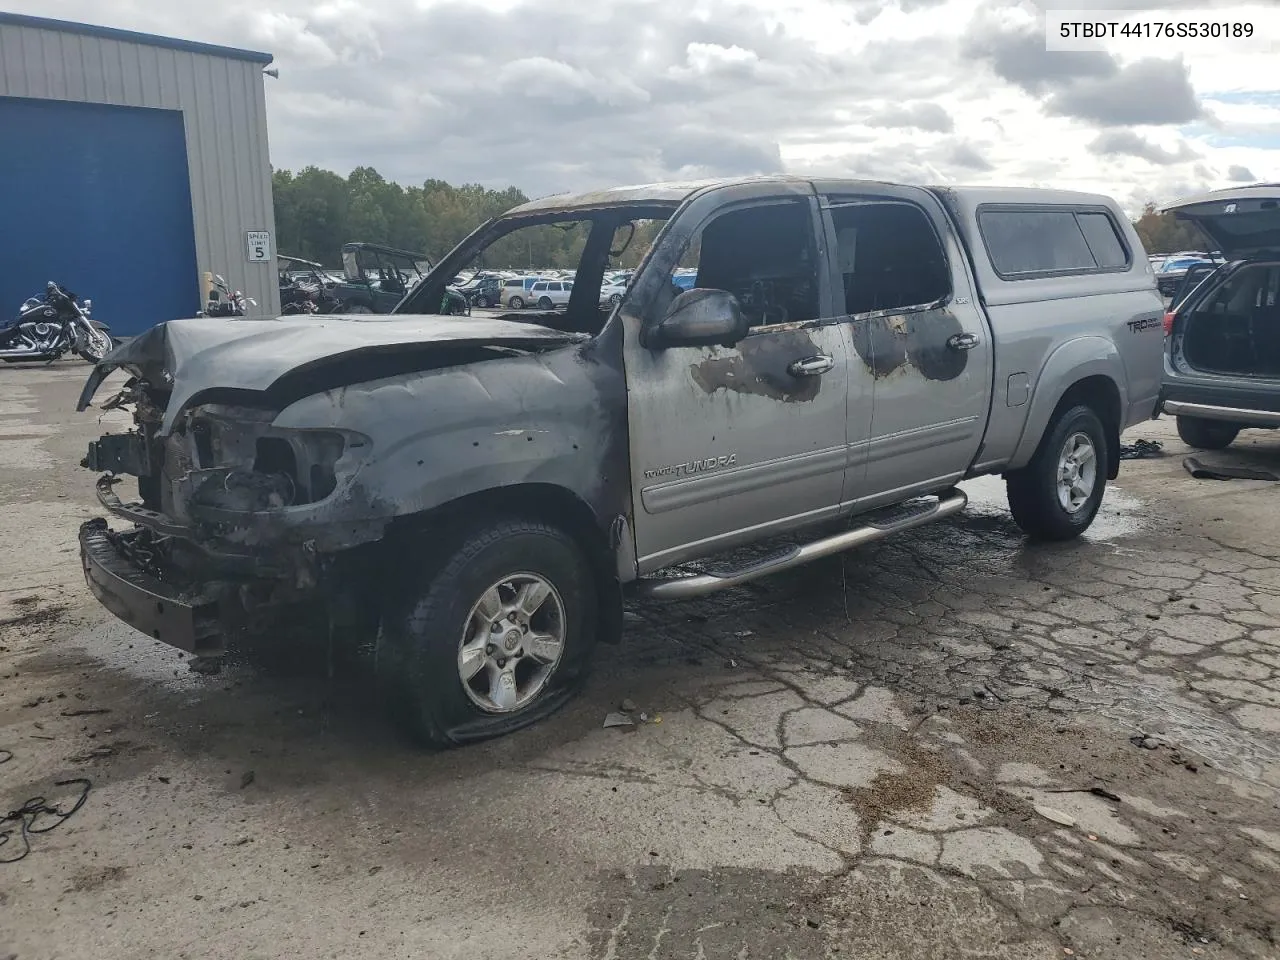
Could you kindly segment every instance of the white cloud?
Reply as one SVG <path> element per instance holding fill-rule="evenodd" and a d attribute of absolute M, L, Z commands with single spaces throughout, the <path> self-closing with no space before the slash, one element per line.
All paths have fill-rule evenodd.
<path fill-rule="evenodd" d="M 1206 0 L 740 0 L 619 0 L 589 8 L 563 0 L 251 0 L 195 6 L 152 0 L 8 0 L 17 11 L 266 50 L 275 54 L 282 77 L 267 84 L 273 161 L 295 169 L 312 163 L 342 172 L 366 164 L 403 183 L 432 178 L 518 186 L 532 194 L 665 177 L 790 170 L 917 181 L 1054 185 L 1109 193 L 1134 208 L 1145 199 L 1167 200 L 1183 190 L 1226 186 L 1243 170 L 1264 180 L 1280 178 L 1280 82 L 1263 55 L 1192 50 L 1179 60 L 1153 45 L 1132 44 L 1099 54 L 1048 54 L 1044 49 L 1041 12 L 1046 6 L 1207 9 Z"/>

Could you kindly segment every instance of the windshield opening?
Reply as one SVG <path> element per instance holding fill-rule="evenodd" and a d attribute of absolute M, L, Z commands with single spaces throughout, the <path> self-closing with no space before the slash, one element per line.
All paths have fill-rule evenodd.
<path fill-rule="evenodd" d="M 471 315 L 497 316 L 574 332 L 598 333 L 621 299 L 620 288 L 608 282 L 623 274 L 629 275 L 646 255 L 672 210 L 634 207 L 569 212 L 538 217 L 500 219 L 442 261 L 428 283 L 396 309 L 406 313 L 440 313 L 449 309 L 444 287 L 459 275 L 495 274 L 503 278 L 501 286 L 456 291 L 467 299 Z"/>

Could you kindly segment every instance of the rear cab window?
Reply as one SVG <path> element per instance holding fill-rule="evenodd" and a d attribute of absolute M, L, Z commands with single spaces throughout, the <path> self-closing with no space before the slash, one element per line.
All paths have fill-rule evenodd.
<path fill-rule="evenodd" d="M 1129 269 L 1132 256 L 1109 211 L 1098 208 L 1057 205 L 1023 206 L 1002 204 L 981 206 L 978 211 L 979 231 L 993 267 L 1002 279 L 1011 280 L 1105 272 L 1122 272 Z"/>

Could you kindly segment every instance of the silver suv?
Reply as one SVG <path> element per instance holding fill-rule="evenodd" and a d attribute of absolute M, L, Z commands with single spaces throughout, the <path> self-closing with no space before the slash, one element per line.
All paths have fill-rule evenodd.
<path fill-rule="evenodd" d="M 571 280 L 540 280 L 531 286 L 529 292 L 529 300 L 540 309 L 548 310 L 567 305 L 575 283 Z"/>
<path fill-rule="evenodd" d="M 1153 415 L 1160 383 L 1162 306 L 1144 250 L 1123 212 L 1107 197 L 1048 190 L 929 188 L 862 181 L 761 178 L 701 184 L 660 184 L 531 201 L 482 226 L 449 254 L 391 316 L 164 323 L 118 348 L 96 368 L 80 399 L 82 410 L 114 367 L 134 375 L 116 402 L 134 406 L 137 430 L 96 440 L 84 464 L 99 471 L 98 499 L 128 530 L 95 519 L 80 529 L 82 558 L 89 586 L 107 608 L 148 635 L 214 661 L 234 634 L 311 622 L 314 638 L 375 638 L 384 697 L 414 736 L 446 745 L 499 735 L 548 714 L 577 687 L 595 642 L 618 642 L 626 592 L 661 600 L 698 597 L 954 515 L 967 504 L 958 482 L 984 474 L 1004 475 L 1013 519 L 1034 539 L 1068 540 L 1089 527 L 1118 468 L 1120 431 Z M 469 266 L 526 246 L 518 232 L 554 224 L 572 232 L 580 258 L 563 310 L 465 318 L 441 314 L 448 280 Z M 604 275 L 638 237 L 656 237 L 618 303 L 599 301 Z M 122 475 L 137 476 L 137 499 L 117 495 Z M 775 545 L 744 558 L 738 548 L 766 539 Z"/>
<path fill-rule="evenodd" d="M 1160 410 L 1176 417 L 1179 436 L 1192 447 L 1217 450 L 1228 446 L 1243 428 L 1280 428 L 1280 183 L 1219 191 L 1177 202 L 1168 208 L 1179 218 L 1195 223 L 1215 244 L 1228 262 L 1189 272 L 1166 317 L 1167 342 Z"/>

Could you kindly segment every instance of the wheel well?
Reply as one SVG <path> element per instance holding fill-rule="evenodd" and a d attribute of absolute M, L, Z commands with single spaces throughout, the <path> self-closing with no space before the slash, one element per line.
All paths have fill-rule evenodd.
<path fill-rule="evenodd" d="M 1100 418 L 1106 431 L 1108 459 L 1108 479 L 1114 479 L 1118 476 L 1120 448 L 1121 400 L 1118 388 L 1110 378 L 1104 375 L 1094 375 L 1082 379 L 1073 384 L 1063 395 L 1054 411 L 1053 420 L 1064 410 L 1079 404 L 1089 406 Z"/>
<path fill-rule="evenodd" d="M 618 579 L 615 556 L 606 531 L 589 505 L 569 490 L 552 484 L 529 483 L 500 487 L 467 495 L 427 511 L 396 519 L 387 531 L 386 540 L 393 544 L 426 531 L 446 533 L 478 517 L 504 515 L 540 520 L 561 528 L 573 538 L 583 550 L 596 581 L 599 604 L 597 640 L 613 643 L 620 641 L 622 629 L 622 589 Z"/>

